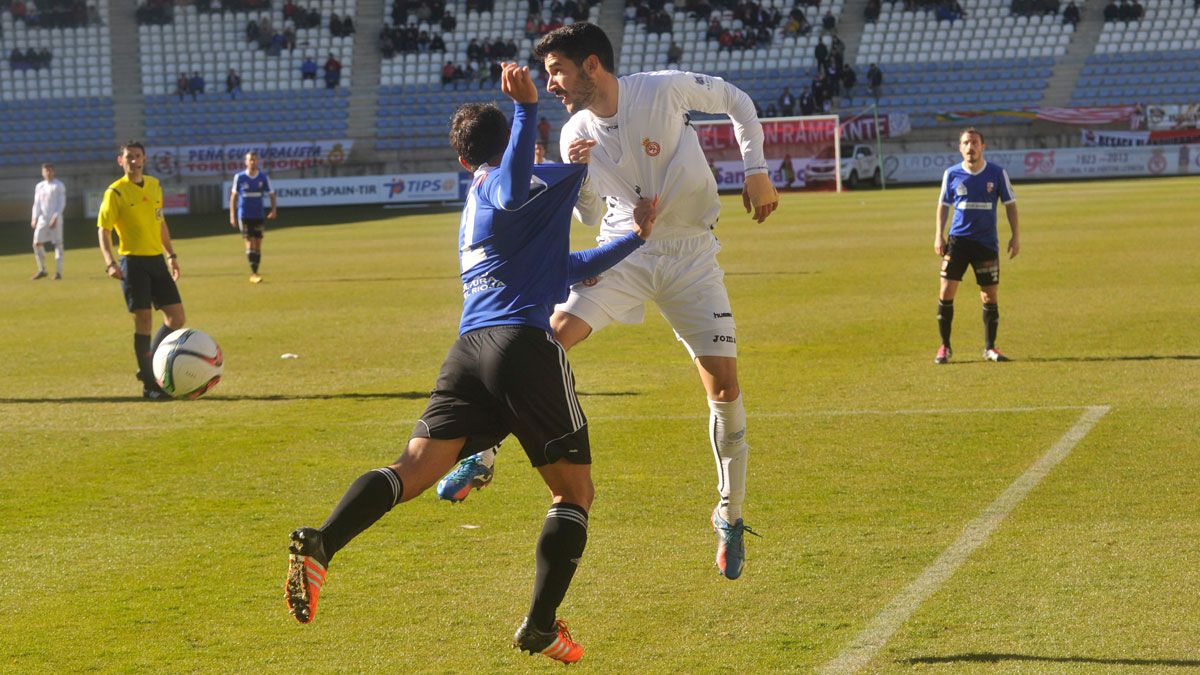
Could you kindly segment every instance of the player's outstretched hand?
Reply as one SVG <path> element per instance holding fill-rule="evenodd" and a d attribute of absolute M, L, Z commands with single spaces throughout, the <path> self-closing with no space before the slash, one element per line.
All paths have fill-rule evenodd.
<path fill-rule="evenodd" d="M 517 103 L 524 104 L 536 103 L 538 99 L 538 92 L 529 73 L 529 66 L 518 66 L 512 62 L 503 64 L 501 78 L 501 90 Z"/>
<path fill-rule="evenodd" d="M 747 213 L 751 213 L 754 220 L 761 224 L 778 206 L 778 194 L 770 179 L 769 173 L 758 173 L 746 177 L 743 193 L 743 202 Z"/>
<path fill-rule="evenodd" d="M 588 164 L 590 160 L 590 153 L 592 148 L 596 145 L 597 141 L 590 139 L 575 139 L 569 145 L 567 155 L 567 160 L 569 163 Z"/>
<path fill-rule="evenodd" d="M 650 238 L 654 224 L 657 217 L 657 208 L 659 201 L 659 196 L 657 195 L 651 200 L 641 196 L 638 200 L 633 211 L 634 229 L 635 234 L 645 242 Z"/>
<path fill-rule="evenodd" d="M 1014 258 L 1018 255 L 1020 248 L 1019 240 L 1018 237 L 1014 237 L 1009 240 L 1007 248 L 1010 255 L 1010 259 Z"/>

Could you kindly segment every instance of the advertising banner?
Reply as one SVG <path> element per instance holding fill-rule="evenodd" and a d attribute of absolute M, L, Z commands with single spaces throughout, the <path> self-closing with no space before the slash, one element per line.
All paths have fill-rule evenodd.
<path fill-rule="evenodd" d="M 183 214 L 189 213 L 190 209 L 189 193 L 185 187 L 175 187 L 162 185 L 164 204 L 163 211 L 164 215 Z M 105 190 L 86 190 L 85 195 L 85 212 L 87 218 L 96 218 L 99 213 Z"/>
<path fill-rule="evenodd" d="M 271 179 L 280 208 L 358 204 L 415 203 L 454 201 L 460 199 L 459 174 L 455 172 L 303 179 Z M 228 208 L 232 181 L 224 181 L 223 186 L 223 205 Z"/>
<path fill-rule="evenodd" d="M 1145 121 L 1147 128 L 1153 131 L 1176 129 L 1195 129 L 1200 128 L 1200 104 L 1190 104 L 1186 105 L 1149 105 L 1145 107 Z"/>
<path fill-rule="evenodd" d="M 263 143 L 253 142 L 224 144 L 173 146 L 152 146 L 147 149 L 147 172 L 157 177 L 180 176 L 231 176 L 244 168 L 244 155 L 252 150 L 259 154 L 261 167 L 267 174 L 342 164 L 349 156 L 354 142 L 349 139 Z"/>
<path fill-rule="evenodd" d="M 1180 145 L 1176 146 L 1143 146 L 1112 148 L 1070 148 L 988 151 L 985 159 L 1005 167 L 1013 180 L 1054 179 L 1191 174 L 1200 174 L 1200 145 Z M 941 153 L 912 153 L 889 155 L 885 156 L 884 173 L 888 182 L 939 182 L 946 168 L 963 161 L 957 152 Z"/>
<path fill-rule="evenodd" d="M 1195 129 L 1179 129 L 1152 131 L 1137 131 L 1119 132 L 1096 130 L 1081 130 L 1081 141 L 1084 146 L 1091 147 L 1124 147 L 1146 145 L 1173 145 L 1193 143 L 1200 143 L 1200 128 Z"/>

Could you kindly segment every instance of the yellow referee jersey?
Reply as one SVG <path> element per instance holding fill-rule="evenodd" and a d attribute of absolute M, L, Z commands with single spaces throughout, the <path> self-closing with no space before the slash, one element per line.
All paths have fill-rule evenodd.
<path fill-rule="evenodd" d="M 118 252 L 121 256 L 134 255 L 138 256 L 161 255 L 164 250 L 162 240 L 162 219 L 163 196 L 159 180 L 143 174 L 143 183 L 140 187 L 124 176 L 110 185 L 104 195 L 97 222 L 99 228 L 116 231 L 120 241 Z"/>

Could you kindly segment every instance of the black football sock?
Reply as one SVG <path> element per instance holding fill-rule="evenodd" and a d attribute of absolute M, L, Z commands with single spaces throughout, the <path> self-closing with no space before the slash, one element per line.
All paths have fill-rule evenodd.
<path fill-rule="evenodd" d="M 990 304 L 984 303 L 982 315 L 985 329 L 985 349 L 994 349 L 998 330 L 999 313 L 997 304 Z"/>
<path fill-rule="evenodd" d="M 353 538 L 366 529 L 389 511 L 399 501 L 403 491 L 402 481 L 392 469 L 385 467 L 367 472 L 354 481 L 320 529 L 325 550 L 330 559 Z"/>
<path fill-rule="evenodd" d="M 246 253 L 252 273 L 257 273 L 261 259 L 261 252 L 250 250 Z"/>
<path fill-rule="evenodd" d="M 134 348 L 139 370 L 138 376 L 143 382 L 146 387 L 151 388 L 155 386 L 152 365 L 151 339 L 149 335 L 145 335 L 138 333 L 134 333 Z"/>
<path fill-rule="evenodd" d="M 939 300 L 937 317 L 942 344 L 948 349 L 950 348 L 950 340 L 954 309 L 953 300 Z"/>
<path fill-rule="evenodd" d="M 175 331 L 164 323 L 156 333 L 150 346 L 151 358 L 166 337 Z"/>
<path fill-rule="evenodd" d="M 564 597 L 586 546 L 587 534 L 587 511 L 578 505 L 561 502 L 552 506 L 548 512 L 536 549 L 537 569 L 529 618 L 539 631 L 549 631 L 553 629 L 557 609 Z"/>

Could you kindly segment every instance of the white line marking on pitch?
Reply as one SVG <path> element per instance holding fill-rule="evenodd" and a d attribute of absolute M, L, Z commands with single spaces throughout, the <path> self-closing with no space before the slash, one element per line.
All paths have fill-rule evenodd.
<path fill-rule="evenodd" d="M 820 669 L 821 673 L 854 673 L 866 666 L 876 654 L 911 616 L 919 606 L 945 583 L 976 549 L 982 545 L 1012 511 L 1045 476 L 1086 436 L 1109 410 L 1111 406 L 1089 406 L 1077 422 L 1040 458 L 972 521 L 966 525 L 960 537 L 953 543 L 910 584 L 895 597 L 840 654 Z"/>

